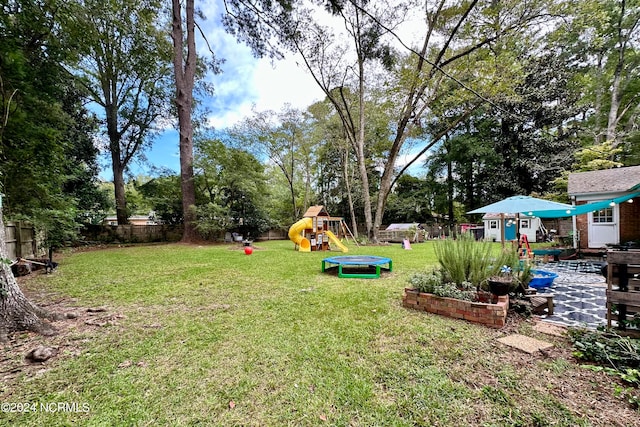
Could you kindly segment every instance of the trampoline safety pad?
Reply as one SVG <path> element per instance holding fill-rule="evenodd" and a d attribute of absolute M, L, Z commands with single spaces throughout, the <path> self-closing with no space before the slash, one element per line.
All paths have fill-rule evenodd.
<path fill-rule="evenodd" d="M 339 278 L 379 278 L 382 269 L 392 272 L 392 260 L 389 258 L 375 256 L 361 255 L 353 255 L 349 256 L 339 256 L 326 258 L 322 260 L 322 273 L 334 268 L 337 268 Z"/>

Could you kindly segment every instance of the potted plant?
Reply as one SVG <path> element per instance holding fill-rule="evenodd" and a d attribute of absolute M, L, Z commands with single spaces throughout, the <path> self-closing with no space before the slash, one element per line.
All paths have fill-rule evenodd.
<path fill-rule="evenodd" d="M 503 265 L 500 270 L 499 274 L 494 275 L 488 278 L 487 280 L 489 287 L 489 291 L 493 294 L 497 296 L 503 296 L 509 294 L 515 287 L 514 283 L 515 281 L 514 276 L 512 273 L 512 268 L 506 265 Z"/>

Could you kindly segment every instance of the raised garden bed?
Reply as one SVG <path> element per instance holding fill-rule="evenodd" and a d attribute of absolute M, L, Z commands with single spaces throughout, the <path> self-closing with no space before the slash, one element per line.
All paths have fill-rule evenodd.
<path fill-rule="evenodd" d="M 423 311 L 482 324 L 495 328 L 500 328 L 505 325 L 509 303 L 509 299 L 508 295 L 497 297 L 497 303 L 485 302 L 478 302 L 466 301 L 452 298 L 442 297 L 427 293 L 422 293 L 410 288 L 405 288 L 403 299 L 403 306 L 407 308 Z"/>

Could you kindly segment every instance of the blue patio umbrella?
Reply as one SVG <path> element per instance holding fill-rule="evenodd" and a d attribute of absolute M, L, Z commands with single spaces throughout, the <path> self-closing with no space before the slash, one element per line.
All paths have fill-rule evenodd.
<path fill-rule="evenodd" d="M 502 200 L 467 212 L 468 214 L 481 213 L 492 213 L 515 214 L 533 212 L 560 210 L 565 212 L 574 208 L 572 205 L 546 200 L 528 196 L 517 195 Z"/>
<path fill-rule="evenodd" d="M 556 211 L 560 211 L 564 212 L 571 211 L 574 207 L 571 205 L 537 198 L 529 196 L 516 195 L 471 211 L 467 212 L 468 214 L 483 213 L 497 213 L 501 215 L 501 219 L 504 220 L 504 214 L 514 214 L 519 215 L 520 213 L 529 214 L 533 212 Z M 501 225 L 501 237 L 502 243 L 504 246 L 504 226 Z"/>

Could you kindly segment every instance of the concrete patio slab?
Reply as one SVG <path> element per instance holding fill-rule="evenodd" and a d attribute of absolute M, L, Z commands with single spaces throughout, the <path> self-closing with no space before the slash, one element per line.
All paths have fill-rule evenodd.
<path fill-rule="evenodd" d="M 537 332 L 543 333 L 549 335 L 560 337 L 566 336 L 566 327 L 549 323 L 542 322 L 538 322 L 533 326 L 533 330 Z"/>
<path fill-rule="evenodd" d="M 529 354 L 534 354 L 540 351 L 553 347 L 553 344 L 540 340 L 523 335 L 519 334 L 514 334 L 512 335 L 506 336 L 498 339 L 498 341 L 506 345 L 520 350 L 525 352 Z"/>

